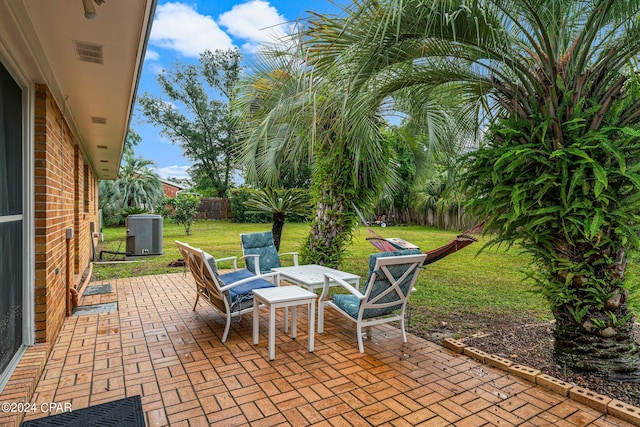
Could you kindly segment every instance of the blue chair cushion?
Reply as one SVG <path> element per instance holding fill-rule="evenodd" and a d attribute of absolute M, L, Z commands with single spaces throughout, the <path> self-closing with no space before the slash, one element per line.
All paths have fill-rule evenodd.
<path fill-rule="evenodd" d="M 264 279 L 256 278 L 256 279 L 233 288 L 229 290 L 231 298 L 231 302 L 234 303 L 241 298 L 253 298 L 252 294 L 252 290 L 262 288 L 275 287 L 274 284 Z M 239 270 L 229 273 L 223 274 L 219 276 L 220 280 L 226 285 L 232 284 L 241 280 L 252 277 L 256 277 L 255 275 L 246 269 Z"/>
<path fill-rule="evenodd" d="M 276 268 L 281 266 L 279 256 L 274 244 L 272 231 L 260 232 L 255 233 L 241 234 L 241 242 L 244 255 L 259 255 L 259 259 L 260 273 L 255 273 L 255 257 L 250 257 L 244 258 L 248 270 L 257 274 L 265 274 L 271 272 L 271 268 Z"/>
<path fill-rule="evenodd" d="M 357 319 L 360 305 L 360 300 L 353 295 L 347 294 L 334 294 L 332 298 L 332 302 L 338 307 L 345 312 L 350 316 L 355 319 Z"/>

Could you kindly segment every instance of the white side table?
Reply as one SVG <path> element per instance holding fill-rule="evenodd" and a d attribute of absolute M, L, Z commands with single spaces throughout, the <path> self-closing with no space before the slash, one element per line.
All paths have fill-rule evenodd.
<path fill-rule="evenodd" d="M 254 298 L 253 323 L 253 343 L 258 345 L 259 339 L 259 314 L 260 304 L 263 304 L 269 308 L 269 329 L 268 333 L 269 345 L 269 360 L 275 359 L 275 320 L 276 318 L 275 309 L 283 307 L 292 307 L 292 338 L 296 338 L 296 306 L 301 305 L 308 305 L 309 309 L 308 315 L 309 337 L 309 352 L 314 352 L 315 300 L 318 296 L 313 292 L 308 291 L 297 286 L 277 286 L 279 287 L 257 289 L 253 290 Z M 285 332 L 287 329 L 287 314 L 285 309 Z"/>

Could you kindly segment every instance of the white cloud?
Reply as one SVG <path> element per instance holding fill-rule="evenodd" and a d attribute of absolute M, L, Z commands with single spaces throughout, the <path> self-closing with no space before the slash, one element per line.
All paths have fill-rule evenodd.
<path fill-rule="evenodd" d="M 160 134 L 157 138 L 158 142 L 163 144 L 172 145 L 175 143 L 165 135 L 164 134 Z"/>
<path fill-rule="evenodd" d="M 225 50 L 233 47 L 232 40 L 218 25 L 210 16 L 201 15 L 191 6 L 178 2 L 158 5 L 150 36 L 150 43 L 155 46 L 175 50 L 187 57 L 198 57 L 200 53 L 208 49 L 210 50 L 221 49 Z"/>
<path fill-rule="evenodd" d="M 286 34 L 285 18 L 272 6 L 267 1 L 261 0 L 251 0 L 251 1 L 233 6 L 231 10 L 220 15 L 217 22 L 222 26 L 226 28 L 229 33 L 235 37 L 246 40 L 243 49 L 255 50 L 259 43 L 272 43 Z"/>
<path fill-rule="evenodd" d="M 165 179 L 169 177 L 180 178 L 189 178 L 188 169 L 192 166 L 181 166 L 175 165 L 161 168 L 157 168 L 156 171 L 161 178 Z"/>
<path fill-rule="evenodd" d="M 152 63 L 148 65 L 148 68 L 151 73 L 155 75 L 158 75 L 164 72 L 165 72 L 165 67 L 162 65 L 158 63 Z"/>
<path fill-rule="evenodd" d="M 150 61 L 154 61 L 158 60 L 160 56 L 158 52 L 150 49 L 147 49 L 145 55 L 145 61 L 149 60 Z"/>
<path fill-rule="evenodd" d="M 170 108 L 170 109 L 179 111 L 180 110 L 177 106 L 176 104 L 166 100 L 161 100 L 161 103 L 166 107 Z"/>

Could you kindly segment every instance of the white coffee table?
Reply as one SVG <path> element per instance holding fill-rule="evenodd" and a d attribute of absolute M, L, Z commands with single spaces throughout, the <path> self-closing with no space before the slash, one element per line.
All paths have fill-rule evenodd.
<path fill-rule="evenodd" d="M 360 276 L 327 267 L 320 265 L 311 264 L 305 265 L 286 267 L 273 268 L 272 271 L 279 272 L 282 279 L 313 292 L 324 287 L 324 274 L 329 273 L 353 285 L 358 288 Z"/>
<path fill-rule="evenodd" d="M 292 338 L 296 339 L 296 307 L 299 305 L 308 305 L 308 315 L 309 337 L 308 350 L 313 353 L 314 349 L 315 300 L 318 296 L 313 292 L 308 291 L 297 286 L 279 286 L 277 287 L 257 289 L 253 290 L 254 298 L 253 323 L 253 343 L 258 345 L 259 339 L 259 312 L 261 303 L 269 308 L 269 321 L 268 336 L 269 358 L 272 361 L 275 357 L 275 321 L 276 317 L 275 308 L 292 307 Z M 285 333 L 287 330 L 287 311 L 285 308 Z"/>

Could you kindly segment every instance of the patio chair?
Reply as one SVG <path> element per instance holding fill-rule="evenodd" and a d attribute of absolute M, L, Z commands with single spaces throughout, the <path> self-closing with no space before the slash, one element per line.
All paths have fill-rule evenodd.
<path fill-rule="evenodd" d="M 318 303 L 318 332 L 322 334 L 324 327 L 324 306 L 332 307 L 340 314 L 356 323 L 357 340 L 360 353 L 364 353 L 362 334 L 362 329 L 366 327 L 370 339 L 370 326 L 388 322 L 399 321 L 402 334 L 403 342 L 407 342 L 404 320 L 408 296 L 411 292 L 426 256 L 418 250 L 401 250 L 403 251 L 384 252 L 371 255 L 369 259 L 369 275 L 361 293 L 352 285 L 328 273 L 325 276 L 323 291 Z M 329 285 L 337 285 L 347 290 L 350 294 L 334 294 L 332 301 L 325 301 L 329 290 Z"/>
<path fill-rule="evenodd" d="M 223 344 L 228 336 L 232 318 L 251 312 L 253 308 L 253 294 L 251 290 L 255 289 L 279 286 L 279 273 L 272 273 L 267 275 L 257 276 L 245 269 L 237 270 L 237 257 L 220 258 L 216 261 L 212 256 L 200 249 L 193 247 L 186 243 L 175 241 L 184 260 L 196 283 L 196 300 L 193 308 L 195 312 L 200 296 L 226 319 L 226 324 L 222 339 Z M 233 261 L 233 271 L 225 274 L 219 274 L 216 262 Z M 273 280 L 268 282 L 267 278 Z"/>
<path fill-rule="evenodd" d="M 279 254 L 274 243 L 272 231 L 266 231 L 264 232 L 248 233 L 240 234 L 243 256 L 247 269 L 257 275 L 263 275 L 271 272 L 271 269 L 281 267 L 280 257 L 286 255 L 292 255 L 294 265 L 298 266 L 298 252 L 291 252 Z"/>

